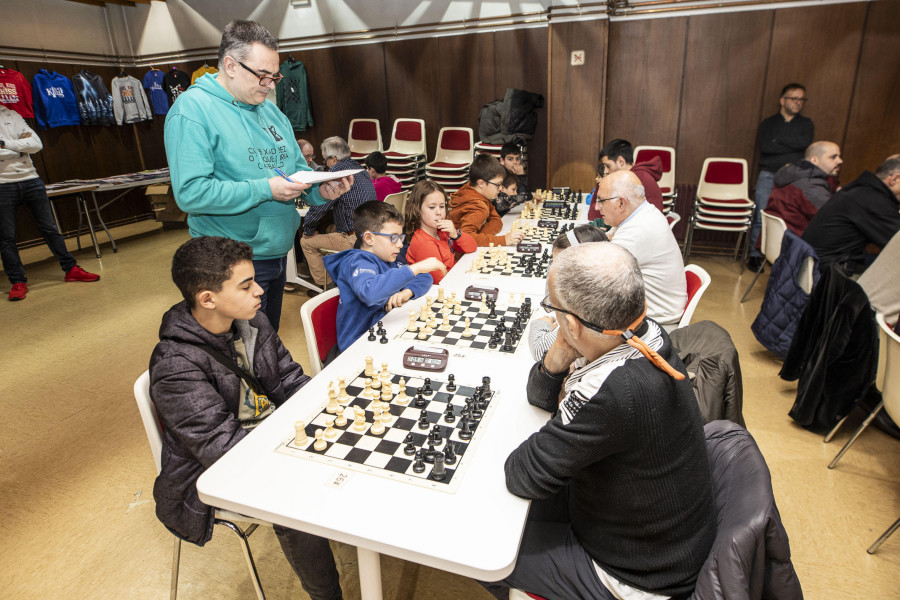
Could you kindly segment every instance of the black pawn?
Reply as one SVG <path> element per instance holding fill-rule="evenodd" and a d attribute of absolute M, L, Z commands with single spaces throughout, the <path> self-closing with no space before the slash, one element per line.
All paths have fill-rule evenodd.
<path fill-rule="evenodd" d="M 455 377 L 453 374 L 449 374 L 448 378 L 448 382 L 446 386 L 447 391 L 452 392 L 456 391 L 457 387 L 455 383 Z"/>
<path fill-rule="evenodd" d="M 443 438 L 440 425 L 435 424 L 430 434 L 435 446 L 440 447 L 443 443 Z"/>
<path fill-rule="evenodd" d="M 406 436 L 403 442 L 408 444 L 414 442 L 414 436 L 411 432 L 406 435 Z"/>
<path fill-rule="evenodd" d="M 404 454 L 410 456 L 415 454 L 417 450 L 413 442 L 409 440 L 404 448 Z"/>
<path fill-rule="evenodd" d="M 434 466 L 431 474 L 433 479 L 436 481 L 443 481 L 446 477 L 446 472 L 444 464 L 445 460 L 444 454 L 440 452 L 437 452 L 434 457 Z"/>
<path fill-rule="evenodd" d="M 429 441 L 428 444 L 428 449 L 424 453 L 424 461 L 430 464 L 434 463 L 435 454 L 436 454 L 435 446 L 433 442 Z"/>
<path fill-rule="evenodd" d="M 387 344 L 389 341 L 385 331 L 383 331 L 379 340 L 380 344 Z"/>
<path fill-rule="evenodd" d="M 427 430 L 431 427 L 429 423 L 426 409 L 422 409 L 418 423 L 418 428 Z"/>
<path fill-rule="evenodd" d="M 449 423 L 453 423 L 456 419 L 453 407 L 449 402 L 443 416 L 444 422 Z"/>
<path fill-rule="evenodd" d="M 427 402 L 423 396 L 423 387 L 417 388 L 417 393 L 416 397 L 414 401 L 414 407 L 419 408 L 423 408 L 427 406 Z"/>
<path fill-rule="evenodd" d="M 413 465 L 413 471 L 416 473 L 421 473 L 425 471 L 424 455 L 422 450 L 417 450 L 415 456 L 415 461 Z"/>
<path fill-rule="evenodd" d="M 368 330 L 368 334 L 367 339 L 369 341 L 375 341 L 376 339 L 375 331 L 374 327 L 370 327 Z"/>
<path fill-rule="evenodd" d="M 424 378 L 424 387 L 422 388 L 422 392 L 425 396 L 429 396 L 433 394 L 434 390 L 432 389 L 431 378 Z"/>
<path fill-rule="evenodd" d="M 445 457 L 445 463 L 451 465 L 456 463 L 457 457 L 456 453 L 455 453 L 453 444 L 448 441 L 446 449 L 444 453 Z"/>
<path fill-rule="evenodd" d="M 459 438 L 465 441 L 471 440 L 473 436 L 473 433 L 471 429 L 469 419 L 464 419 L 462 428 L 459 433 Z"/>

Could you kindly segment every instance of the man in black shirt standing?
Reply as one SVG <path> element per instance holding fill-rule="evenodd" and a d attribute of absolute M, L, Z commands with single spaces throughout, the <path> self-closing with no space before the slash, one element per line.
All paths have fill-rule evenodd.
<path fill-rule="evenodd" d="M 748 260 L 748 267 L 753 270 L 757 270 L 762 259 L 759 251 L 755 248 L 761 227 L 760 211 L 765 209 L 773 187 L 774 174 L 782 167 L 803 158 L 806 149 L 814 140 L 814 125 L 812 120 L 799 114 L 808 100 L 805 87 L 798 83 L 791 83 L 784 87 L 779 102 L 781 107 L 778 113 L 762 121 L 758 128 L 757 143 L 760 151 L 759 172 L 755 190 L 755 207 L 750 235 L 750 244 L 751 254 Z"/>

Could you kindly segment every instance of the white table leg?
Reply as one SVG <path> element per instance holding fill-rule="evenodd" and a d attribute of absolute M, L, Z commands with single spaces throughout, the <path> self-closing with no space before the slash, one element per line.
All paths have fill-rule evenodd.
<path fill-rule="evenodd" d="M 358 558 L 358 565 L 360 580 L 361 600 L 383 600 L 380 558 L 380 554 L 370 550 L 359 547 L 357 548 Z"/>

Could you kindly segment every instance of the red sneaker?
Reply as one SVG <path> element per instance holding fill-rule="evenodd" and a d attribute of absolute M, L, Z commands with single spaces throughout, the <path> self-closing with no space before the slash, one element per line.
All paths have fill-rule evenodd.
<path fill-rule="evenodd" d="M 79 266 L 76 265 L 65 274 L 65 282 L 72 282 L 76 281 L 87 282 L 91 282 L 99 280 L 100 276 L 96 274 L 90 273 L 84 270 Z"/>
<path fill-rule="evenodd" d="M 8 297 L 9 301 L 17 301 L 22 300 L 25 298 L 28 291 L 28 287 L 26 283 L 17 283 L 13 285 Z"/>

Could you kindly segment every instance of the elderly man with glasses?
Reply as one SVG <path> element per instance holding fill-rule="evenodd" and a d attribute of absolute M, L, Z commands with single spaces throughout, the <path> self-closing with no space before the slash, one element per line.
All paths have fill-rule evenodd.
<path fill-rule="evenodd" d="M 502 582 L 482 584 L 498 598 L 506 598 L 510 586 L 548 598 L 658 600 L 689 595 L 716 536 L 716 520 L 702 420 L 684 367 L 664 330 L 646 315 L 644 284 L 637 260 L 625 249 L 609 243 L 588 243 L 565 249 L 553 260 L 548 279 L 549 294 L 541 306 L 557 315 L 560 333 L 544 358 L 531 368 L 527 387 L 528 403 L 551 414 L 546 424 L 511 453 L 504 466 L 508 491 L 532 502 L 514 572 Z"/>
<path fill-rule="evenodd" d="M 791 83 L 783 88 L 779 101 L 780 107 L 778 112 L 760 123 L 757 136 L 757 143 L 760 153 L 758 177 L 755 190 L 755 199 L 756 205 L 750 235 L 750 245 L 751 251 L 747 267 L 757 271 L 763 260 L 760 253 L 756 248 L 756 242 L 761 230 L 761 217 L 759 212 L 765 209 L 774 186 L 774 175 L 783 166 L 801 160 L 807 148 L 814 141 L 814 125 L 811 119 L 800 114 L 808 100 L 805 87 L 798 83 Z"/>
<path fill-rule="evenodd" d="M 218 74 L 203 77 L 178 97 L 167 116 L 165 126 L 165 145 L 175 198 L 180 208 L 187 214 L 191 236 L 221 236 L 248 243 L 254 250 L 255 281 L 263 288 L 262 309 L 275 329 L 279 327 L 286 272 L 286 258 L 301 222 L 293 201 L 304 192 L 308 204 L 323 204 L 340 196 L 352 186 L 352 179 L 312 186 L 291 181 L 290 174 L 309 169 L 296 143 L 290 121 L 265 97 L 279 80 L 277 41 L 263 26 L 251 21 L 233 21 L 225 27 L 219 49 Z"/>

